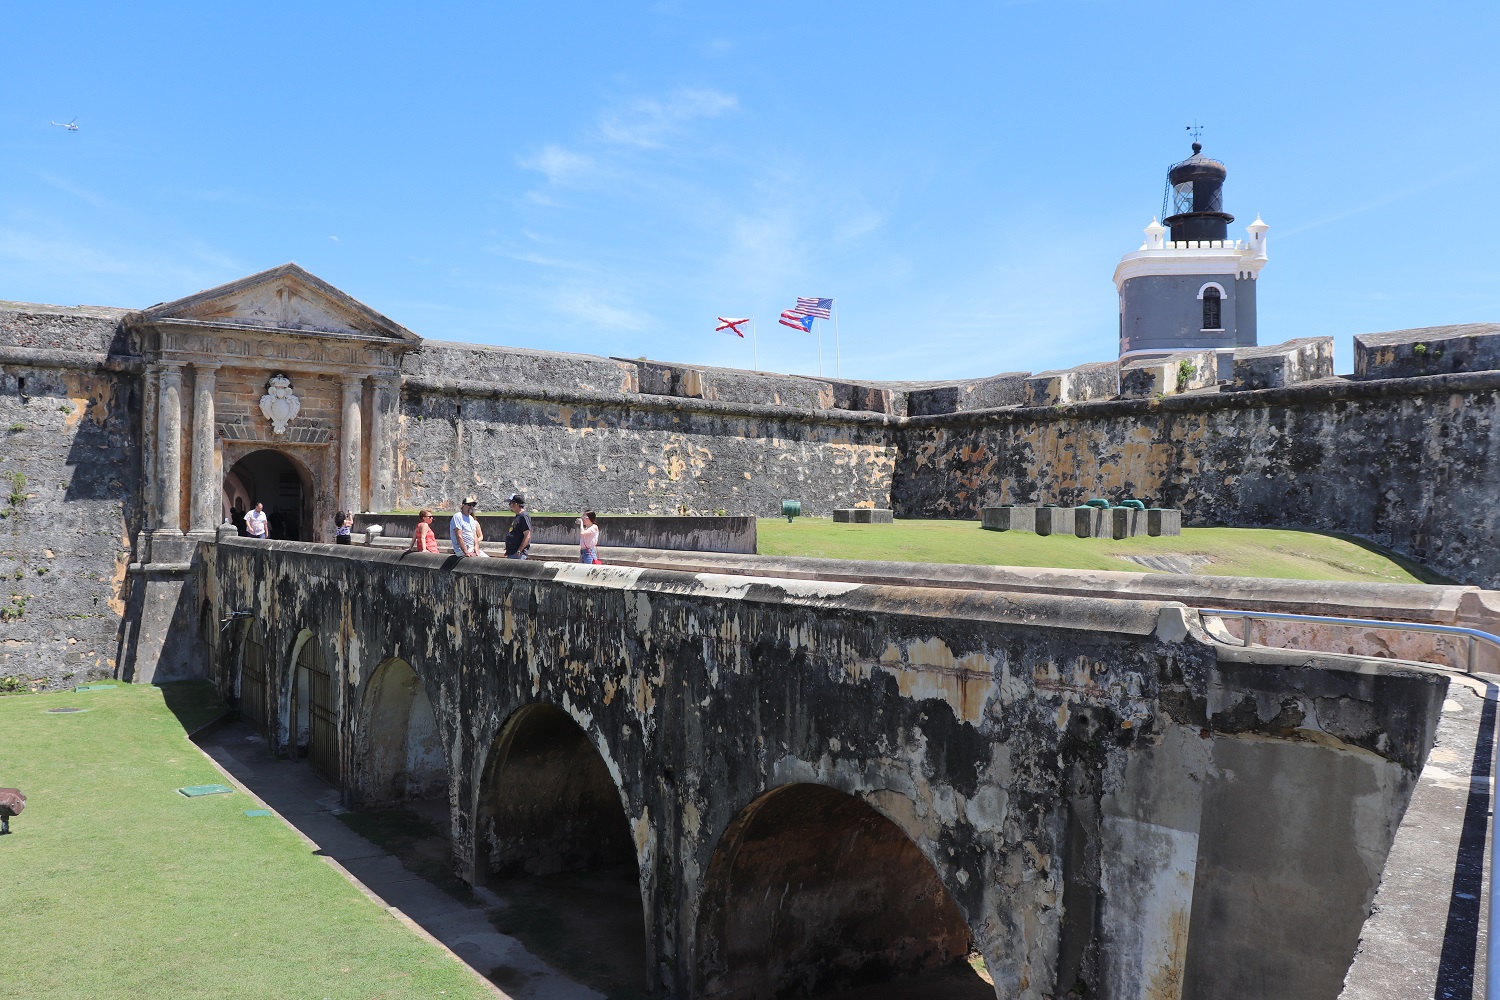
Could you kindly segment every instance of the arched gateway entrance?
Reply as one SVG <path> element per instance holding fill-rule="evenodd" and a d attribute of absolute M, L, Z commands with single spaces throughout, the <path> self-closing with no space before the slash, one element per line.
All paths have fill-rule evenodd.
<path fill-rule="evenodd" d="M 313 491 L 309 476 L 300 463 L 275 449 L 262 449 L 248 454 L 235 463 L 225 477 L 223 488 L 223 511 L 243 534 L 245 513 L 261 502 L 268 517 L 271 539 L 314 541 Z"/>

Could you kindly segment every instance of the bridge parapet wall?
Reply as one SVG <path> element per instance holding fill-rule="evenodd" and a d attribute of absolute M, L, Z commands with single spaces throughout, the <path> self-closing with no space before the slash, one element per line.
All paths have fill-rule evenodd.
<path fill-rule="evenodd" d="M 214 546 L 208 578 L 218 608 L 253 611 L 267 652 L 280 740 L 292 734 L 290 661 L 301 643 L 315 642 L 333 673 L 338 727 L 337 776 L 353 802 L 362 779 L 361 701 L 377 667 L 396 656 L 411 666 L 434 710 L 436 740 L 445 748 L 455 851 L 461 870 L 482 881 L 498 846 L 487 776 L 511 719 L 528 706 L 546 705 L 571 717 L 597 751 L 618 791 L 640 870 L 655 980 L 669 996 L 741 995 L 724 913 L 747 893 L 722 895 L 722 837 L 751 806 L 776 789 L 818 785 L 866 804 L 908 837 L 959 909 L 1003 996 L 1044 997 L 1083 981 L 1146 985 L 1200 960 L 1181 932 L 1195 912 L 1194 873 L 1206 848 L 1215 868 L 1301 914 L 1312 902 L 1282 890 L 1262 857 L 1240 865 L 1214 833 L 1252 803 L 1217 785 L 1212 760 L 1225 740 L 1287 740 L 1301 749 L 1256 765 L 1267 782 L 1289 767 L 1319 805 L 1281 845 L 1293 851 L 1357 812 L 1355 797 L 1338 791 L 1332 759 L 1358 755 L 1365 807 L 1378 799 L 1391 830 L 1429 741 L 1442 679 L 1414 667 L 1273 651 L 1225 652 L 1180 605 L 557 564 L 470 560 L 321 545 L 225 539 Z M 1323 892 L 1305 923 L 1338 926 L 1337 948 L 1352 948 L 1373 883 L 1368 876 Z M 1331 855 L 1343 866 L 1385 835 L 1382 827 Z M 1242 932 L 1258 915 L 1241 912 L 1203 942 Z M 1334 975 L 1313 954 L 1332 939 L 1322 935 L 1298 975 Z M 750 865 L 736 877 L 773 879 L 777 873 Z M 1098 937 L 1098 926 L 1131 929 Z"/>

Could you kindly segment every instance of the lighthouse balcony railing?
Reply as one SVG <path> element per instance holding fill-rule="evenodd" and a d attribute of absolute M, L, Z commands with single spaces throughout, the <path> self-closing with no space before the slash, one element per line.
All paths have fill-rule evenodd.
<path fill-rule="evenodd" d="M 1248 242 L 1241 240 L 1191 240 L 1189 241 L 1169 241 L 1164 244 L 1164 249 L 1180 250 L 1193 249 L 1210 249 L 1243 250 L 1248 248 Z"/>

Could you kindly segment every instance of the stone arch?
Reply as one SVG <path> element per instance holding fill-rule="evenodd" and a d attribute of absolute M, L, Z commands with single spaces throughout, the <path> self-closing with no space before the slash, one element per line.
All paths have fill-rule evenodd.
<path fill-rule="evenodd" d="M 290 756 L 307 758 L 313 770 L 337 785 L 340 779 L 337 691 L 326 652 L 312 631 L 305 628 L 298 632 L 290 654 L 285 682 L 284 721 L 285 745 Z"/>
<path fill-rule="evenodd" d="M 420 675 L 402 658 L 390 658 L 379 664 L 364 686 L 358 730 L 354 733 L 355 751 L 351 760 L 353 794 L 360 805 L 381 805 L 446 797 L 449 769 L 446 749 L 433 707 Z"/>
<path fill-rule="evenodd" d="M 521 707 L 505 721 L 483 763 L 475 791 L 474 820 L 474 882 L 479 885 L 492 875 L 540 875 L 629 862 L 639 867 L 624 794 L 588 733 L 567 713 L 551 704 L 538 703 Z"/>
<path fill-rule="evenodd" d="M 315 520 L 315 484 L 311 470 L 299 457 L 281 449 L 268 447 L 249 449 L 233 449 L 241 454 L 226 453 L 225 460 L 228 466 L 223 483 L 222 512 L 225 517 L 233 517 L 237 528 L 244 530 L 243 510 L 235 511 L 236 502 L 243 502 L 245 509 L 252 509 L 257 502 L 262 503 L 269 519 L 270 538 L 310 541 L 318 540 L 320 526 Z"/>
<path fill-rule="evenodd" d="M 239 643 L 234 659 L 234 674 L 230 681 L 230 693 L 238 707 L 240 719 L 251 729 L 270 738 L 275 735 L 271 723 L 275 715 L 271 708 L 271 693 L 273 689 L 262 629 L 258 621 L 251 619 L 244 622 Z"/>
<path fill-rule="evenodd" d="M 757 1000 L 828 992 L 953 965 L 959 978 L 943 995 L 994 995 L 975 972 L 956 969 L 972 948 L 973 935 L 963 913 L 930 860 L 899 825 L 861 798 L 821 784 L 795 783 L 767 792 L 743 809 L 727 827 L 712 855 L 699 898 L 694 996 L 722 1000 Z"/>

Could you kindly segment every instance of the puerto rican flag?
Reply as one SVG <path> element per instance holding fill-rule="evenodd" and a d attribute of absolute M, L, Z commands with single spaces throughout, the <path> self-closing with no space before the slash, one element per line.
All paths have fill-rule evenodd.
<path fill-rule="evenodd" d="M 781 313 L 779 322 L 783 325 L 801 330 L 803 332 L 811 332 L 815 318 L 810 315 L 803 315 L 793 310 L 786 310 Z"/>

